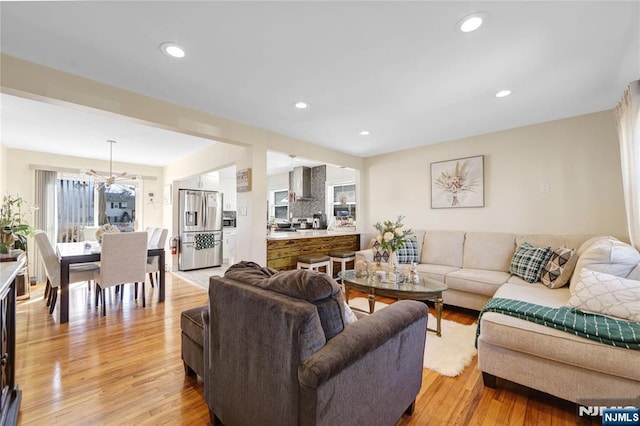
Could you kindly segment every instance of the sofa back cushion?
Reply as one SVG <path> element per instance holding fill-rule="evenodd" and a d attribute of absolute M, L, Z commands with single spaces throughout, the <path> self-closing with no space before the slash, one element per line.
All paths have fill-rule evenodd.
<path fill-rule="evenodd" d="M 416 239 L 418 250 L 418 262 L 420 262 L 421 256 L 423 249 L 425 235 L 426 231 L 424 230 L 414 230 L 416 229 L 412 230 L 412 234 Z"/>
<path fill-rule="evenodd" d="M 593 235 L 585 234 L 570 234 L 564 235 L 542 234 L 518 234 L 516 237 L 516 246 L 522 245 L 522 243 L 527 242 L 535 247 L 545 247 L 550 246 L 554 250 L 561 247 L 564 247 L 576 250 L 587 240 L 593 237 Z"/>
<path fill-rule="evenodd" d="M 343 330 L 346 323 L 345 318 L 345 305 L 340 286 L 326 274 L 315 271 L 303 269 L 277 272 L 271 269 L 262 267 L 254 262 L 241 262 L 228 269 L 225 273 L 225 277 L 250 285 L 298 299 L 311 303 L 316 307 L 326 340 L 333 338 Z"/>
<path fill-rule="evenodd" d="M 578 251 L 579 257 L 576 264 L 575 270 L 570 282 L 570 287 L 573 292 L 579 279 L 580 272 L 583 268 L 587 268 L 593 271 L 606 273 L 620 277 L 625 278 L 629 275 L 640 262 L 640 253 L 633 247 L 613 237 L 598 237 L 587 241 Z"/>
<path fill-rule="evenodd" d="M 594 235 L 590 234 L 569 234 L 565 236 L 565 242 L 564 247 L 575 249 L 578 255 L 577 251 L 585 242 L 594 237 Z"/>
<path fill-rule="evenodd" d="M 466 232 L 464 247 L 463 268 L 491 270 L 508 272 L 510 267 L 510 264 L 516 248 L 515 239 L 515 234 L 509 233 L 487 232 Z"/>
<path fill-rule="evenodd" d="M 322 327 L 327 341 L 343 331 L 345 324 L 345 305 L 340 286 L 330 277 L 326 274 L 315 271 L 300 269 L 279 272 L 260 284 L 259 287 L 309 302 L 316 306 Z"/>
<path fill-rule="evenodd" d="M 565 237 L 562 235 L 540 234 L 520 234 L 516 236 L 516 246 L 519 247 L 525 242 L 535 247 L 549 247 L 553 250 L 557 248 L 565 246 Z"/>
<path fill-rule="evenodd" d="M 422 246 L 421 263 L 451 266 L 460 268 L 463 264 L 463 251 L 465 235 L 465 231 L 427 231 L 424 235 L 424 242 Z"/>

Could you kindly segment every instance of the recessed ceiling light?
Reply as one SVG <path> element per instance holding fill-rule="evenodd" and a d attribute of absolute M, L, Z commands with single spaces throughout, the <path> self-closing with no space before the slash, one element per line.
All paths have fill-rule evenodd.
<path fill-rule="evenodd" d="M 510 90 L 501 90 L 495 94 L 495 98 L 496 97 L 500 98 L 508 96 L 512 93 L 511 92 Z"/>
<path fill-rule="evenodd" d="M 183 47 L 175 43 L 171 42 L 165 42 L 160 45 L 161 51 L 167 55 L 174 58 L 182 58 L 186 55 L 185 51 Z"/>
<path fill-rule="evenodd" d="M 488 15 L 486 12 L 477 12 L 466 16 L 456 23 L 455 28 L 458 31 L 465 33 L 471 32 L 476 30 L 483 24 L 486 19 Z"/>
<path fill-rule="evenodd" d="M 294 103 L 294 106 L 299 109 L 304 109 L 308 108 L 309 105 L 306 102 L 302 101 L 298 101 Z"/>
<path fill-rule="evenodd" d="M 370 135 L 370 131 L 366 130 L 363 130 L 359 132 L 359 135 L 363 136 L 367 136 Z"/>

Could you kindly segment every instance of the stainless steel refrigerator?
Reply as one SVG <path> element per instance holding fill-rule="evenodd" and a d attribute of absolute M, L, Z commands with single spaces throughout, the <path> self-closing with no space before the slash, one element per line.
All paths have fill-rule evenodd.
<path fill-rule="evenodd" d="M 215 191 L 189 190 L 182 189 L 179 192 L 179 207 L 180 215 L 179 228 L 180 232 L 179 267 L 180 271 L 220 266 L 222 265 L 223 251 L 222 225 L 223 211 L 223 195 Z"/>

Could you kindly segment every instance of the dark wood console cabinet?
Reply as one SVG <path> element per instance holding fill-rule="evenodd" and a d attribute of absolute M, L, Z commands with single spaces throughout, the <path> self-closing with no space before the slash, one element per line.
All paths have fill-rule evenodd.
<path fill-rule="evenodd" d="M 15 382 L 16 336 L 16 276 L 23 271 L 26 260 L 24 254 L 16 260 L 0 263 L 0 384 L 1 388 L 0 401 L 0 426 L 17 424 L 19 410 L 21 399 L 21 392 Z"/>

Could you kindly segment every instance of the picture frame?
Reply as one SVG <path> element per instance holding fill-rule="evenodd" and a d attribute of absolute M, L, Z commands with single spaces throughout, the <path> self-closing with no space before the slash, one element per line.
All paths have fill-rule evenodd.
<path fill-rule="evenodd" d="M 238 170 L 236 174 L 236 188 L 237 192 L 247 192 L 251 191 L 251 167 L 246 169 Z"/>
<path fill-rule="evenodd" d="M 431 163 L 431 209 L 450 208 L 471 208 L 484 207 L 484 155 L 468 157 Z"/>

